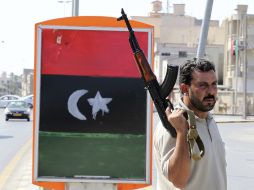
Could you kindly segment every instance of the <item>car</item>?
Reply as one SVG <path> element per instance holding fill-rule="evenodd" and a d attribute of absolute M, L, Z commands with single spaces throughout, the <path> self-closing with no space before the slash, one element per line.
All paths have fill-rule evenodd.
<path fill-rule="evenodd" d="M 0 99 L 0 108 L 5 108 L 7 104 L 11 101 L 20 99 L 20 96 L 16 95 L 3 95 L 5 96 L 1 96 Z"/>
<path fill-rule="evenodd" d="M 30 116 L 31 110 L 29 106 L 25 101 L 21 100 L 13 100 L 15 101 L 10 101 L 7 105 L 4 111 L 5 115 L 5 120 L 8 121 L 10 119 L 27 119 L 25 120 L 30 121 Z"/>
<path fill-rule="evenodd" d="M 19 98 L 22 100 L 28 103 L 29 107 L 32 108 L 33 108 L 33 95 L 31 95 L 33 94 L 29 95 Z"/>

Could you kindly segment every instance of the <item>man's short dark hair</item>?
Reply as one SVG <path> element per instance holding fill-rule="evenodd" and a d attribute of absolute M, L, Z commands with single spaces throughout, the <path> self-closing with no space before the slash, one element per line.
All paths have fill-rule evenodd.
<path fill-rule="evenodd" d="M 179 84 L 183 83 L 189 85 L 191 84 L 192 77 L 192 73 L 195 71 L 206 72 L 211 70 L 215 71 L 215 67 L 213 63 L 211 61 L 204 59 L 200 59 L 194 58 L 191 60 L 186 60 L 180 67 L 180 71 Z"/>

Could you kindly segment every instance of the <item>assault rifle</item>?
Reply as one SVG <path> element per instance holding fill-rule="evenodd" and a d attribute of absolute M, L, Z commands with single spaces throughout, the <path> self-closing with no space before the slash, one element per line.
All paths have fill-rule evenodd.
<path fill-rule="evenodd" d="M 169 65 L 167 66 L 167 70 L 165 78 L 162 84 L 160 86 L 143 52 L 140 47 L 136 38 L 134 34 L 134 32 L 125 13 L 123 9 L 121 11 L 122 16 L 117 19 L 117 21 L 124 20 L 128 29 L 129 33 L 129 42 L 131 47 L 137 64 L 146 88 L 148 89 L 151 97 L 157 110 L 158 114 L 163 125 L 166 129 L 170 132 L 171 136 L 176 137 L 176 132 L 168 120 L 165 112 L 166 108 L 170 106 L 171 109 L 173 109 L 173 106 L 169 99 L 167 99 L 168 96 L 172 90 L 175 84 L 177 78 L 178 70 L 178 66 L 174 65 Z"/>

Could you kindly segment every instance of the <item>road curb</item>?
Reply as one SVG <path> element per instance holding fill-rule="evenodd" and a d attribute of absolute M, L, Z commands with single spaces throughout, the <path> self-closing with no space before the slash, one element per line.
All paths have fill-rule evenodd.
<path fill-rule="evenodd" d="M 241 123 L 250 122 L 254 122 L 254 120 L 243 120 L 229 121 L 216 121 L 215 119 L 216 123 Z"/>

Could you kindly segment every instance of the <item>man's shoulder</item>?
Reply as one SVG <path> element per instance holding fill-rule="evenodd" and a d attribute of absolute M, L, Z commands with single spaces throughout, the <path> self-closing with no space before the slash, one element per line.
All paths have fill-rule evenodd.
<path fill-rule="evenodd" d="M 155 133 L 161 136 L 170 134 L 168 130 L 163 126 L 162 122 L 157 122 L 159 123 L 155 126 L 154 133 Z"/>
<path fill-rule="evenodd" d="M 175 139 L 175 138 L 171 136 L 170 132 L 165 128 L 161 122 L 159 122 L 156 126 L 155 130 L 154 128 L 154 133 L 153 135 L 155 143 L 157 140 L 157 142 L 160 141 L 169 141 L 171 139 Z"/>

